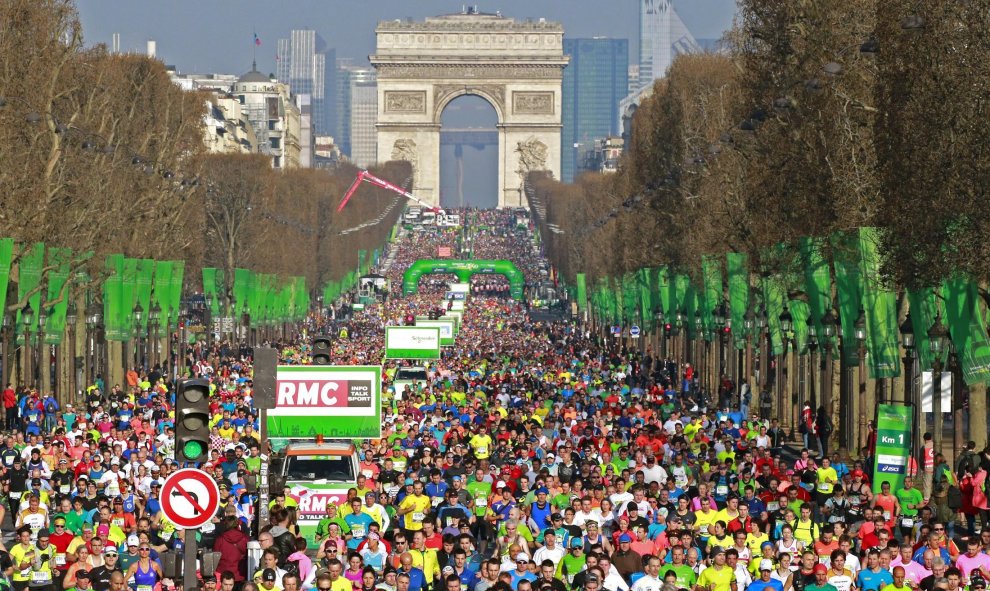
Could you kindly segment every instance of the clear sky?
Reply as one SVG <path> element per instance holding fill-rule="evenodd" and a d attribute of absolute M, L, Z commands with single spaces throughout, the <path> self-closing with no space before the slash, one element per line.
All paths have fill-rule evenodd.
<path fill-rule="evenodd" d="M 351 57 L 362 63 L 374 48 L 374 27 L 378 20 L 410 17 L 418 19 L 428 16 L 460 11 L 464 2 L 455 0 L 77 0 L 86 44 L 106 43 L 109 47 L 113 33 L 120 33 L 122 50 L 143 52 L 149 39 L 155 39 L 159 58 L 183 72 L 214 72 L 238 74 L 250 69 L 255 30 L 262 44 L 257 50 L 259 71 L 273 72 L 276 40 L 295 28 L 314 28 L 335 49 L 337 57 Z M 494 0 L 471 2 L 483 12 L 501 11 L 503 15 L 519 19 L 544 17 L 564 23 L 566 35 L 576 37 L 605 36 L 629 39 L 631 51 L 638 51 L 638 2 L 634 0 Z M 674 0 L 676 10 L 697 39 L 717 38 L 731 26 L 736 0 Z M 634 63 L 639 55 L 630 57 Z"/>

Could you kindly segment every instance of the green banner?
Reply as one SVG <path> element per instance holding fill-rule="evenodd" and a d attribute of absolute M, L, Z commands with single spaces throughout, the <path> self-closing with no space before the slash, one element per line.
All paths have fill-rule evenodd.
<path fill-rule="evenodd" d="M 746 340 L 749 336 L 745 327 L 745 317 L 750 305 L 750 292 L 748 266 L 748 258 L 745 254 L 737 253 L 727 253 L 727 273 L 731 322 L 731 331 L 736 348 L 740 350 L 746 348 Z"/>
<path fill-rule="evenodd" d="M 219 312 L 219 299 L 217 296 L 217 277 L 218 269 L 209 267 L 202 268 L 203 288 L 203 293 L 206 299 L 209 303 L 211 317 L 216 317 Z"/>
<path fill-rule="evenodd" d="M 652 309 L 651 286 L 650 276 L 651 272 L 649 268 L 642 268 L 636 273 L 640 310 L 640 324 L 642 332 L 652 332 L 654 321 L 654 314 Z"/>
<path fill-rule="evenodd" d="M 155 267 L 155 261 L 152 259 L 138 259 L 137 264 L 136 289 L 135 288 L 136 304 L 140 306 L 143 312 L 140 324 L 140 329 L 143 334 L 148 334 L 150 314 L 152 307 L 151 295 L 154 277 Z"/>
<path fill-rule="evenodd" d="M 775 356 L 783 355 L 785 351 L 780 321 L 780 316 L 783 312 L 785 295 L 785 291 L 779 278 L 775 276 L 762 277 L 762 284 L 766 305 L 767 321 L 772 351 Z"/>
<path fill-rule="evenodd" d="M 51 269 L 48 274 L 48 287 L 46 302 L 57 302 L 46 311 L 47 316 L 44 342 L 48 344 L 58 344 L 62 342 L 65 329 L 65 321 L 68 303 L 71 297 L 71 286 L 67 285 L 72 257 L 72 249 L 64 248 L 49 248 L 48 253 L 48 265 Z"/>
<path fill-rule="evenodd" d="M 874 379 L 898 377 L 901 373 L 901 364 L 898 346 L 899 331 L 898 327 L 896 294 L 880 277 L 880 259 L 878 251 L 879 238 L 874 227 L 859 228 L 860 264 L 863 281 L 862 305 L 866 315 L 868 361 L 870 377 Z"/>
<path fill-rule="evenodd" d="M 889 483 L 892 491 L 896 491 L 902 488 L 908 465 L 910 456 L 913 412 L 910 406 L 881 404 L 877 407 L 877 436 L 874 468 L 873 493 L 881 493 L 881 485 L 885 482 Z"/>
<path fill-rule="evenodd" d="M 7 292 L 13 255 L 14 244 L 13 239 L 8 238 L 4 238 L 0 240 L 0 321 L 6 316 L 7 296 Z"/>
<path fill-rule="evenodd" d="M 938 312 L 938 305 L 933 288 L 907 289 L 907 296 L 909 303 L 912 329 L 914 333 L 915 349 L 919 365 L 922 370 L 931 370 L 934 359 L 927 333 L 934 323 Z"/>
<path fill-rule="evenodd" d="M 824 238 L 816 238 L 806 237 L 799 240 L 799 249 L 804 275 L 804 289 L 808 296 L 808 302 L 812 321 L 815 326 L 819 342 L 824 345 L 824 335 L 822 320 L 831 305 L 831 276 L 828 263 L 822 253 Z"/>
<path fill-rule="evenodd" d="M 154 301 L 157 303 L 161 310 L 161 314 L 159 322 L 159 327 L 162 332 L 166 331 L 169 326 L 173 325 L 178 314 L 178 310 L 170 307 L 170 286 L 173 263 L 170 261 L 156 261 L 154 273 L 153 290 Z"/>
<path fill-rule="evenodd" d="M 584 273 L 576 273 L 577 299 L 578 310 L 582 313 L 587 309 L 587 294 L 586 277 Z"/>
<path fill-rule="evenodd" d="M 859 252 L 854 235 L 837 231 L 831 238 L 841 331 L 841 352 L 843 362 L 850 367 L 858 364 L 858 342 L 855 337 L 855 327 L 861 304 L 861 279 L 859 267 Z"/>
<path fill-rule="evenodd" d="M 685 311 L 687 295 L 690 282 L 690 277 L 685 274 L 677 274 L 674 283 L 675 288 L 671 303 L 673 308 L 672 316 L 668 318 L 668 322 L 675 322 L 676 315 L 679 311 L 683 315 Z"/>
<path fill-rule="evenodd" d="M 946 312 L 945 320 L 962 369 L 963 378 L 968 385 L 982 384 L 987 382 L 990 377 L 990 344 L 981 311 L 977 286 L 967 278 L 959 278 L 947 279 L 942 286 Z"/>
<path fill-rule="evenodd" d="M 181 260 L 172 261 L 169 297 L 169 308 L 172 313 L 170 320 L 173 322 L 172 326 L 177 326 L 178 313 L 182 297 L 182 293 L 185 261 Z"/>
<path fill-rule="evenodd" d="M 27 249 L 23 254 L 18 264 L 18 302 L 27 300 L 33 312 L 34 317 L 30 330 L 32 343 L 37 336 L 41 307 L 41 292 L 40 285 L 44 263 L 45 247 L 43 243 L 36 243 Z M 19 309 L 16 320 L 16 329 L 18 333 L 18 343 L 24 343 L 24 326 Z"/>
<path fill-rule="evenodd" d="M 723 286 L 721 270 L 721 263 L 720 258 L 706 255 L 702 257 L 702 270 L 704 282 L 704 291 L 701 300 L 701 315 L 706 337 L 709 341 L 716 328 L 714 318 L 714 311 L 722 301 L 723 295 Z"/>
<path fill-rule="evenodd" d="M 124 258 L 123 254 L 109 254 L 106 259 L 106 266 L 107 276 L 103 283 L 104 325 L 107 340 L 122 341 L 129 339 L 129 335 L 124 335 L 119 320 L 121 316 L 120 310 L 123 306 L 123 290 Z"/>
<path fill-rule="evenodd" d="M 672 308 L 670 288 L 671 283 L 669 270 L 667 266 L 661 266 L 657 272 L 657 293 L 661 304 L 661 308 L 664 314 L 669 316 L 673 313 Z"/>
<path fill-rule="evenodd" d="M 789 300 L 788 307 L 792 317 L 792 328 L 794 335 L 794 350 L 802 354 L 807 353 L 808 338 L 809 334 L 808 327 L 808 320 L 810 316 L 809 304 L 802 300 Z"/>
<path fill-rule="evenodd" d="M 684 311 L 684 325 L 687 331 L 688 338 L 693 339 L 698 338 L 698 332 L 696 326 L 695 319 L 698 312 L 699 298 L 699 290 L 692 281 L 688 286 L 685 300 Z"/>
<path fill-rule="evenodd" d="M 124 268 L 122 290 L 123 308 L 120 310 L 121 314 L 119 321 L 129 340 L 135 336 L 136 332 L 136 326 L 134 314 L 134 309 L 137 302 L 137 291 L 138 259 L 132 258 L 124 258 Z"/>

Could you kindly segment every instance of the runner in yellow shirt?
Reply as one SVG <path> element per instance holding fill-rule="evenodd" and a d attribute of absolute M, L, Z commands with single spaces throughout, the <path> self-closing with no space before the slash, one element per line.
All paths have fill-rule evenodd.
<path fill-rule="evenodd" d="M 470 446 L 476 459 L 481 460 L 487 459 L 490 457 L 493 440 L 487 432 L 480 432 L 480 426 L 476 425 L 476 431 L 469 441 Z"/>
<path fill-rule="evenodd" d="M 702 571 L 695 586 L 695 591 L 737 591 L 737 583 L 734 569 L 727 566 L 724 549 L 719 548 L 714 550 L 713 561 L 712 566 Z"/>
<path fill-rule="evenodd" d="M 429 497 L 424 494 L 424 486 L 422 482 L 417 480 L 413 484 L 413 494 L 409 495 L 403 499 L 399 506 L 397 513 L 403 520 L 402 522 L 403 528 L 409 531 L 419 531 L 423 529 L 423 523 L 431 509 L 431 503 Z"/>

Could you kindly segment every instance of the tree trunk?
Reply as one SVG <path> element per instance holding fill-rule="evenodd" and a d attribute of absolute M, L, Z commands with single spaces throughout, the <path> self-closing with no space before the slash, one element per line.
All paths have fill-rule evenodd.
<path fill-rule="evenodd" d="M 987 420 L 987 400 L 988 390 L 986 385 L 981 384 L 970 386 L 969 439 L 976 443 L 976 450 L 984 449 L 988 443 L 987 438 L 988 429 Z"/>

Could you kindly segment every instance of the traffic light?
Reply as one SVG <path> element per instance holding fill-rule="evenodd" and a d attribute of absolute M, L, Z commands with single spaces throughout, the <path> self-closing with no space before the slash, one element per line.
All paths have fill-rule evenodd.
<path fill-rule="evenodd" d="M 210 441 L 210 413 L 209 406 L 210 384 L 209 379 L 197 378 L 182 381 L 178 386 L 175 413 L 175 428 L 176 440 L 175 453 L 177 461 L 194 462 L 201 462 L 206 460 Z"/>
<path fill-rule="evenodd" d="M 315 336 L 313 340 L 311 357 L 313 365 L 330 365 L 331 361 L 331 341 L 329 337 L 325 336 Z"/>

